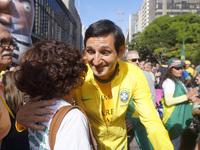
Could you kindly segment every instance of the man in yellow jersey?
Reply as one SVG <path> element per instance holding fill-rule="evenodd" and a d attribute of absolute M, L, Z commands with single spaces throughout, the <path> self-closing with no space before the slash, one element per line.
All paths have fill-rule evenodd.
<path fill-rule="evenodd" d="M 1 72 L 8 66 L 12 64 L 12 57 L 13 51 L 15 47 L 15 43 L 14 43 L 10 34 L 4 26 L 0 24 L 0 72 Z M 2 85 L 0 85 L 0 150 L 1 148 L 1 144 L 2 140 L 8 133 L 10 129 L 11 125 L 9 114 L 7 109 L 6 108 L 3 91 L 2 90 Z"/>
<path fill-rule="evenodd" d="M 139 115 L 141 121 L 147 130 L 148 136 L 155 150 L 172 150 L 173 147 L 169 139 L 168 133 L 165 129 L 158 115 L 151 99 L 151 96 L 145 76 L 139 68 L 129 63 L 117 61 L 124 55 L 125 47 L 125 39 L 121 29 L 109 20 L 101 20 L 94 23 L 86 30 L 84 43 L 85 47 L 85 56 L 84 56 L 88 63 L 88 72 L 83 86 L 73 92 L 73 97 L 77 104 L 83 108 L 87 114 L 91 124 L 94 136 L 97 142 L 98 150 L 127 150 L 127 139 L 125 119 L 126 112 L 130 101 L 132 98 L 134 101 L 135 107 Z M 50 119 L 46 116 L 42 116 L 40 115 L 52 114 L 51 110 L 42 108 L 43 106 L 54 105 L 55 102 L 51 101 L 38 101 L 38 97 L 34 100 L 30 101 L 18 111 L 17 118 L 18 123 L 26 127 L 37 129 L 44 129 L 44 126 L 37 125 L 37 122 L 46 121 Z"/>
<path fill-rule="evenodd" d="M 191 62 L 189 60 L 185 60 L 185 69 L 192 77 L 194 73 L 194 69 L 192 68 L 191 67 Z"/>

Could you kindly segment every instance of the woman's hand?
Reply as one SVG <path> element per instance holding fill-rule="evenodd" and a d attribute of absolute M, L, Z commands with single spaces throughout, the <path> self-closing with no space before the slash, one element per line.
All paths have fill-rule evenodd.
<path fill-rule="evenodd" d="M 200 99 L 198 97 L 194 96 L 193 96 L 189 98 L 190 101 L 194 103 L 199 103 L 200 101 Z M 198 95 L 197 94 L 197 96 L 198 96 Z"/>
<path fill-rule="evenodd" d="M 193 88 L 186 94 L 187 98 L 191 100 L 194 99 L 195 99 L 195 97 L 199 95 L 198 92 L 199 88 L 198 87 L 194 87 L 196 88 Z"/>

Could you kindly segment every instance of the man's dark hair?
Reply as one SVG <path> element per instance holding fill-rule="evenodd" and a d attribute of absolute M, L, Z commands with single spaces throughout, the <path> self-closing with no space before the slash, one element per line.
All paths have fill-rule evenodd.
<path fill-rule="evenodd" d="M 87 67 L 80 53 L 80 51 L 74 48 L 70 45 L 64 42 L 52 41 L 40 41 L 27 50 L 22 57 L 20 64 L 20 68 L 15 74 L 16 85 L 18 89 L 19 89 L 32 97 L 36 97 L 37 96 L 42 95 L 44 99 L 61 98 L 66 95 L 71 93 L 72 90 L 80 86 L 84 83 L 84 79 L 87 71 Z"/>
<path fill-rule="evenodd" d="M 111 21 L 109 20 L 100 20 L 94 23 L 89 26 L 85 33 L 84 45 L 86 48 L 86 43 L 89 38 L 92 37 L 98 37 L 107 35 L 112 34 L 114 35 L 114 43 L 117 54 L 118 54 L 121 47 L 122 46 L 125 44 L 125 39 L 121 29 Z"/>

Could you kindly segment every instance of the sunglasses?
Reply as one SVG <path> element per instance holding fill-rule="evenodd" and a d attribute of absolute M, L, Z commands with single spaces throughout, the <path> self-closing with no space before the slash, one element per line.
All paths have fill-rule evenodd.
<path fill-rule="evenodd" d="M 17 43 L 12 40 L 13 41 L 9 41 L 5 38 L 1 38 L 3 39 L 0 39 L 0 45 L 4 47 L 5 48 L 9 48 L 12 44 L 13 49 L 16 49 L 17 47 Z"/>
<path fill-rule="evenodd" d="M 172 67 L 177 70 L 182 70 L 184 68 L 182 67 Z"/>
<path fill-rule="evenodd" d="M 130 61 L 135 62 L 141 60 L 139 59 L 129 59 Z"/>

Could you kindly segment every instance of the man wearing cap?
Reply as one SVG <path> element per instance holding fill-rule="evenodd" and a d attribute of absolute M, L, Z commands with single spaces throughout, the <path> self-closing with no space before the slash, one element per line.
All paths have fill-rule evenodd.
<path fill-rule="evenodd" d="M 194 73 L 194 69 L 191 68 L 191 63 L 188 59 L 187 61 L 186 59 L 185 64 L 186 65 L 185 69 L 192 77 Z"/>
<path fill-rule="evenodd" d="M 161 83 L 164 95 L 164 96 L 161 100 L 161 102 L 163 106 L 163 121 L 164 125 L 168 131 L 171 140 L 175 150 L 179 148 L 180 142 L 180 136 L 183 130 L 184 129 L 189 126 L 192 118 L 193 118 L 192 113 L 193 106 L 193 102 L 199 101 L 200 100 L 194 96 L 198 96 L 198 88 L 194 88 L 189 91 L 188 91 L 183 83 L 180 78 L 182 74 L 183 70 L 183 65 L 184 65 L 179 59 L 175 58 L 171 58 L 168 62 L 168 68 L 165 74 L 162 79 Z"/>

